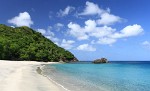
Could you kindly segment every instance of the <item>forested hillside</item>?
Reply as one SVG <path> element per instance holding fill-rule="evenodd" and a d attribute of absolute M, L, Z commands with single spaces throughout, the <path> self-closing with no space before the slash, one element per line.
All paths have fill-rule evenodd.
<path fill-rule="evenodd" d="M 1 24 L 0 25 L 0 59 L 3 60 L 27 60 L 44 61 L 54 61 L 56 62 L 61 60 L 64 61 L 77 61 L 73 54 L 66 50 L 60 47 L 59 47 L 50 40 L 44 37 L 41 33 L 37 32 L 30 28 L 24 26 L 22 27 L 18 27 L 14 28 Z"/>

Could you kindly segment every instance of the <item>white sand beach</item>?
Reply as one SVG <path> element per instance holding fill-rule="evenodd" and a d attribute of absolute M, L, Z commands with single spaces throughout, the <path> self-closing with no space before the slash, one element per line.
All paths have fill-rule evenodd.
<path fill-rule="evenodd" d="M 0 60 L 0 91 L 66 91 L 63 87 L 59 86 L 59 85 L 40 74 L 38 74 L 37 70 L 36 72 L 37 67 L 41 66 L 41 64 L 46 64 L 48 63 L 41 62 L 25 61 L 4 61 Z M 49 63 L 47 64 L 52 64 L 50 63 Z"/>

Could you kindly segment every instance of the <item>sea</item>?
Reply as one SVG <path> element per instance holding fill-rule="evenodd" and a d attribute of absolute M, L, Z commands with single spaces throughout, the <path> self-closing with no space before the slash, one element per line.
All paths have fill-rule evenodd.
<path fill-rule="evenodd" d="M 43 67 L 43 74 L 45 75 L 54 82 L 61 86 L 69 91 L 150 91 L 150 62 L 148 61 L 111 61 L 111 62 L 104 64 L 93 64 L 90 62 L 80 62 L 61 64 L 48 64 Z"/>

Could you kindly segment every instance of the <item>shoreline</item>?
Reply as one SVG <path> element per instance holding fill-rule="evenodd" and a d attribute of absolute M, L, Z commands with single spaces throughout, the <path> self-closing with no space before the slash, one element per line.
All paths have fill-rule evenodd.
<path fill-rule="evenodd" d="M 37 69 L 37 71 L 39 74 L 47 78 L 47 79 L 60 87 L 61 87 L 66 91 L 72 91 L 70 90 L 69 90 L 62 85 L 53 80 L 49 77 L 41 72 L 44 70 L 41 69 L 46 65 L 41 66 L 36 68 L 41 70 L 41 71 L 40 73 Z"/>
<path fill-rule="evenodd" d="M 44 62 L 28 61 L 16 61 L 4 60 L 0 60 L 0 67 L 1 71 L 0 76 L 0 91 L 32 91 L 71 91 L 67 89 L 60 84 L 52 80 L 52 79 L 45 75 L 41 72 L 41 76 L 37 71 L 37 67 L 40 67 L 41 71 L 42 70 L 41 66 L 42 67 L 46 64 L 54 64 L 59 62 Z"/>

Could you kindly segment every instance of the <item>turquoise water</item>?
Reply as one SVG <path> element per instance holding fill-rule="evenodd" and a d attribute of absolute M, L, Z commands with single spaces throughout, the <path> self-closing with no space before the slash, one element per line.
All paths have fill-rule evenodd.
<path fill-rule="evenodd" d="M 52 79 L 56 82 L 62 85 L 67 89 L 71 91 L 150 91 L 150 62 L 113 62 L 106 64 L 92 64 L 88 62 L 83 63 L 79 62 L 81 63 L 71 64 L 54 64 L 46 65 L 43 70 L 43 73 Z"/>

